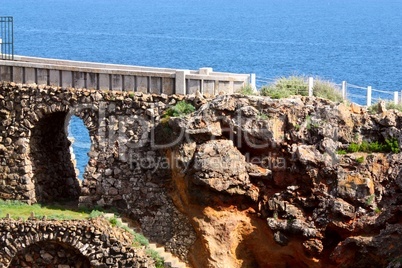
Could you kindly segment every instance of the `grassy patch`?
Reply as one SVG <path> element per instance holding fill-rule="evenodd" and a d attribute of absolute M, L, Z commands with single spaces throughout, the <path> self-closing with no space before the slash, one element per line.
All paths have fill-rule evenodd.
<path fill-rule="evenodd" d="M 343 101 L 342 92 L 337 89 L 336 85 L 328 81 L 320 80 L 321 79 L 318 79 L 314 80 L 313 94 L 314 96 L 330 100 L 336 102 L 341 102 Z"/>
<path fill-rule="evenodd" d="M 273 84 L 262 87 L 260 93 L 264 96 L 268 96 L 274 99 L 287 98 L 293 95 L 300 95 L 304 96 L 308 95 L 308 84 L 306 78 L 301 76 L 291 76 L 289 77 L 282 77 L 276 80 Z"/>
<path fill-rule="evenodd" d="M 265 86 L 261 88 L 260 94 L 264 96 L 268 96 L 274 99 L 287 98 L 295 95 L 308 96 L 308 78 L 303 76 L 291 76 L 289 77 L 282 77 L 278 79 L 272 84 Z M 330 100 L 335 102 L 339 102 L 343 101 L 342 95 L 336 85 L 328 81 L 323 80 L 319 79 L 314 80 L 313 94 L 314 96 Z"/>
<path fill-rule="evenodd" d="M 10 200 L 4 201 L 0 199 L 0 218 L 5 218 L 9 214 L 14 219 L 20 219 L 27 220 L 31 215 L 32 212 L 36 218 L 41 218 L 46 217 L 46 219 L 67 220 L 82 220 L 100 217 L 103 213 L 102 211 L 96 210 L 89 211 L 85 209 L 79 211 L 75 211 L 64 208 L 61 206 L 43 206 L 39 204 L 29 205 L 20 201 Z M 148 239 L 141 234 L 135 232 L 130 228 L 125 226 L 121 226 L 121 222 L 115 217 L 109 219 L 109 223 L 114 227 L 119 227 L 132 234 L 133 236 L 133 247 L 148 246 L 149 244 Z M 155 260 L 156 267 L 164 268 L 164 261 L 157 252 L 147 248 L 146 253 Z"/>
<path fill-rule="evenodd" d="M 29 205 L 25 203 L 19 201 L 9 200 L 6 201 L 0 200 L 0 218 L 4 218 L 8 214 L 14 219 L 22 218 L 23 219 L 27 219 L 31 216 L 31 212 L 34 212 L 35 217 L 40 218 L 46 216 L 47 219 L 67 220 L 78 219 L 87 219 L 90 217 L 90 213 L 86 211 L 74 211 L 66 209 L 61 207 L 55 206 L 42 206 L 39 204 Z"/>

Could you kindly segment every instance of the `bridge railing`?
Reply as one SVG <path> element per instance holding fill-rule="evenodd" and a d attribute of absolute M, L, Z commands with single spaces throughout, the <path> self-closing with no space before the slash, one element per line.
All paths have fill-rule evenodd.
<path fill-rule="evenodd" d="M 147 93 L 166 94 L 189 94 L 197 92 L 206 93 L 211 95 L 215 95 L 221 92 L 226 93 L 231 93 L 239 91 L 242 87 L 251 83 L 252 74 L 241 74 L 214 72 L 212 68 L 201 68 L 198 70 L 187 70 L 124 65 L 96 63 L 32 57 L 19 56 L 15 55 L 13 60 L 0 60 L 0 80 L 21 83 L 28 83 L 44 84 L 54 86 L 84 88 L 103 90 L 116 90 L 135 91 Z"/>

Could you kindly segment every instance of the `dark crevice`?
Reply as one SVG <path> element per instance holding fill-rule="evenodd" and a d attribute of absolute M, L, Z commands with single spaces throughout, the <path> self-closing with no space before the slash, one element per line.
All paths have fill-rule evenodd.
<path fill-rule="evenodd" d="M 38 202 L 50 202 L 67 200 L 70 201 L 77 201 L 80 193 L 80 185 L 76 175 L 75 168 L 71 160 L 70 147 L 71 142 L 67 138 L 65 123 L 67 112 L 56 112 L 46 116 L 39 121 L 33 129 L 30 144 L 31 151 L 30 155 L 33 166 L 33 181 L 35 185 L 36 198 Z"/>

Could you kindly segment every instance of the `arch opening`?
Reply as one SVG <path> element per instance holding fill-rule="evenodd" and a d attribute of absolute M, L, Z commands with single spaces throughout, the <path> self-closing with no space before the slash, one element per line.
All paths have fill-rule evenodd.
<path fill-rule="evenodd" d="M 83 176 L 84 172 L 89 160 L 88 154 L 90 150 L 91 145 L 91 141 L 88 129 L 86 127 L 83 120 L 77 116 L 73 115 L 69 120 L 68 131 L 68 138 L 72 143 L 70 152 L 72 155 L 73 163 L 75 164 L 76 168 L 77 177 L 81 180 L 83 180 Z"/>
<path fill-rule="evenodd" d="M 69 245 L 64 243 L 60 243 L 53 241 L 43 241 L 31 245 L 18 252 L 14 257 L 11 262 L 9 266 L 10 268 L 25 267 L 30 267 L 34 268 L 38 267 L 65 267 L 90 268 L 90 262 L 88 258 L 84 256 L 81 252 L 75 248 Z"/>
<path fill-rule="evenodd" d="M 44 116 L 35 126 L 32 130 L 30 144 L 30 155 L 33 167 L 33 180 L 35 187 L 36 201 L 41 203 L 67 201 L 71 201 L 78 202 L 81 187 L 76 175 L 75 169 L 70 151 L 71 142 L 68 140 L 66 131 L 65 122 L 68 112 L 56 112 Z"/>

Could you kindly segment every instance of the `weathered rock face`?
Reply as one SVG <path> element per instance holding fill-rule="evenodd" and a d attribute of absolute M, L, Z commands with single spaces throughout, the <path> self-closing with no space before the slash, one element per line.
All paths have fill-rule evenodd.
<path fill-rule="evenodd" d="M 400 200 L 402 196 L 400 179 L 402 154 L 388 153 L 355 153 L 340 155 L 336 151 L 353 142 L 370 141 L 384 142 L 388 137 L 401 140 L 402 114 L 395 111 L 384 111 L 380 114 L 370 115 L 363 109 L 312 98 L 299 98 L 283 100 L 234 95 L 218 97 L 200 108 L 196 115 L 169 122 L 175 137 L 180 131 L 184 133 L 181 143 L 169 152 L 177 158 L 173 170 L 173 178 L 178 189 L 176 203 L 193 221 L 198 239 L 191 252 L 191 259 L 194 267 L 234 267 L 387 267 L 393 267 L 401 261 L 402 245 L 397 239 L 401 227 L 400 218 Z"/>

